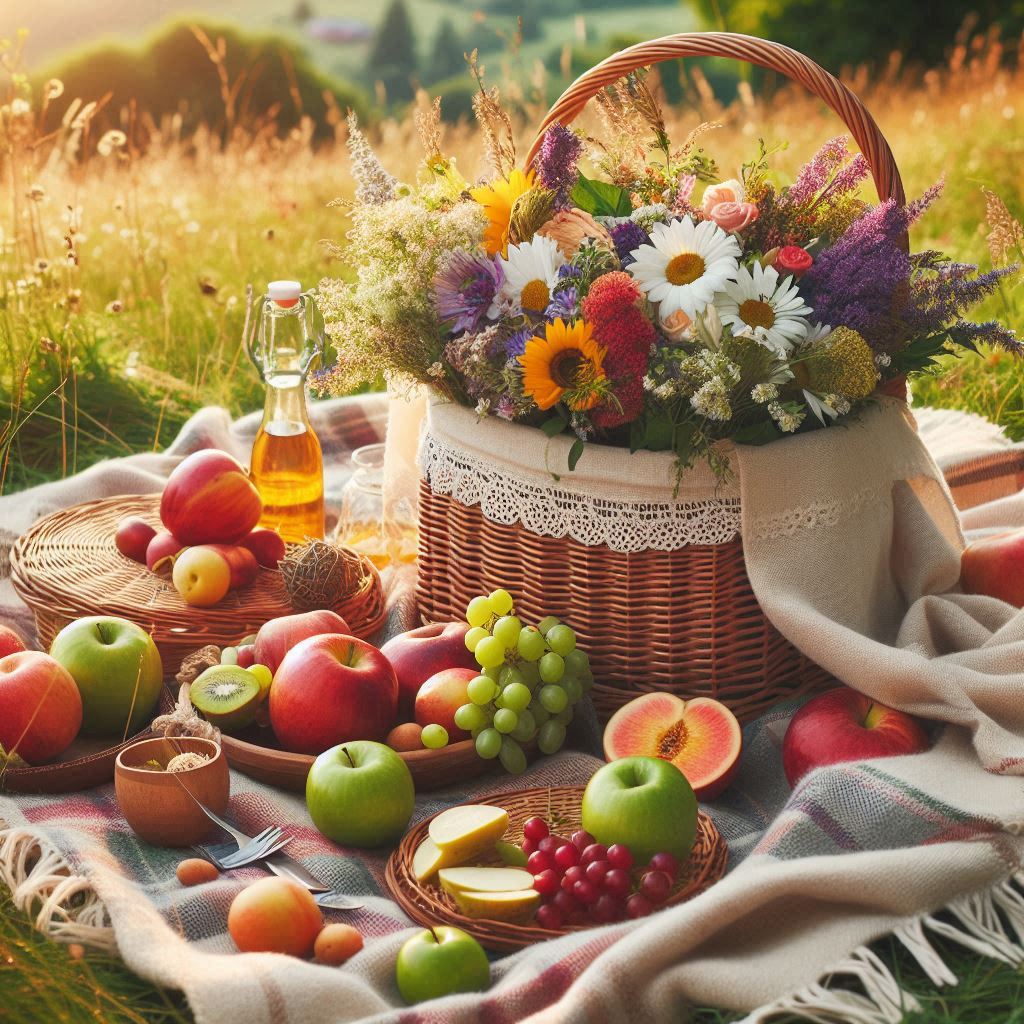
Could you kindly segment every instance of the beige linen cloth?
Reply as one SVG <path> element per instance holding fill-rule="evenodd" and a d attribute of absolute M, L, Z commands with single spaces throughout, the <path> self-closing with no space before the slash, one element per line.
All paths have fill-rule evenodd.
<path fill-rule="evenodd" d="M 180 939 L 111 864 L 93 865 L 90 877 L 109 909 L 122 955 L 131 967 L 153 980 L 185 988 L 199 1024 L 325 1024 L 349 1020 L 645 1022 L 680 1021 L 695 1004 L 751 1010 L 750 1021 L 768 1018 L 773 1009 L 814 1012 L 817 1020 L 895 1022 L 912 1003 L 864 944 L 895 931 L 936 985 L 954 981 L 928 936 L 954 938 L 981 955 L 1024 960 L 1024 900 L 1014 882 L 1024 845 L 1024 614 L 994 599 L 956 594 L 962 531 L 939 472 L 901 402 L 885 401 L 848 425 L 737 453 L 743 537 L 753 589 L 773 623 L 804 652 L 845 682 L 886 703 L 943 723 L 931 752 L 814 773 L 803 781 L 754 849 L 724 880 L 693 901 L 645 921 L 584 932 L 525 950 L 496 964 L 490 993 L 453 997 L 411 1010 L 398 1004 L 391 979 L 395 953 L 408 932 L 377 941 L 352 968 L 338 971 L 271 955 L 217 956 Z M 966 515 L 965 526 L 1024 526 L 1024 495 Z M 860 979 L 859 991 L 835 991 L 821 981 L 837 971 Z M 807 840 L 807 821 L 818 821 L 822 843 Z M 765 726 L 778 743 L 785 722 Z M 862 831 L 852 836 L 843 822 L 856 819 Z"/>

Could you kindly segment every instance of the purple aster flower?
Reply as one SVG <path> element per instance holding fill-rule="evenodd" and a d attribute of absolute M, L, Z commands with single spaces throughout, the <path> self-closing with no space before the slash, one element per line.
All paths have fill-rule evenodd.
<path fill-rule="evenodd" d="M 569 206 L 569 195 L 577 181 L 578 176 L 577 165 L 583 150 L 582 141 L 571 131 L 556 121 L 546 130 L 536 164 L 538 175 L 541 184 L 555 193 L 555 208 L 561 209 Z"/>
<path fill-rule="evenodd" d="M 634 250 L 650 241 L 650 236 L 641 226 L 631 221 L 626 221 L 612 226 L 609 230 L 618 256 L 624 267 L 633 262 L 633 258 L 630 254 Z"/>
<path fill-rule="evenodd" d="M 533 331 L 529 328 L 523 328 L 508 337 L 505 342 L 505 351 L 507 358 L 511 361 L 524 354 L 527 342 L 532 336 Z"/>
<path fill-rule="evenodd" d="M 475 330 L 486 313 L 504 280 L 504 273 L 498 260 L 487 256 L 477 255 L 464 250 L 457 250 L 444 268 L 434 278 L 434 296 L 436 309 L 441 320 L 450 324 L 452 334 Z"/>
<path fill-rule="evenodd" d="M 545 311 L 545 318 L 549 321 L 559 318 L 567 321 L 576 317 L 578 305 L 578 293 L 575 286 L 570 286 L 554 292 Z"/>
<path fill-rule="evenodd" d="M 580 277 L 580 269 L 574 264 L 570 262 L 560 266 L 557 271 L 558 280 L 575 279 Z"/>

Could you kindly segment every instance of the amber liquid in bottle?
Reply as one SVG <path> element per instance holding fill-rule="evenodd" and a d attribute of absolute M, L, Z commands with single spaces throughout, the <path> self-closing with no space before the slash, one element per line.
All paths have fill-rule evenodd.
<path fill-rule="evenodd" d="M 267 395 L 264 417 L 253 445 L 250 476 L 260 493 L 264 506 L 260 526 L 277 530 L 286 542 L 301 542 L 308 538 L 323 538 L 325 525 L 322 456 L 320 443 L 308 420 L 302 374 L 280 372 L 267 376 Z"/>

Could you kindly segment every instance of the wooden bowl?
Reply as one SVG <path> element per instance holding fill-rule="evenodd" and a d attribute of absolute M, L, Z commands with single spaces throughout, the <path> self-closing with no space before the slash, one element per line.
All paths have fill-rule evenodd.
<path fill-rule="evenodd" d="M 290 752 L 276 747 L 273 733 L 268 729 L 252 728 L 240 736 L 222 735 L 222 748 L 231 766 L 252 778 L 283 789 L 304 793 L 308 773 L 315 759 L 314 755 Z M 496 762 L 480 758 L 471 739 L 454 743 L 437 750 L 423 749 L 398 753 L 409 768 L 417 792 L 430 790 L 476 777 L 491 769 Z"/>
<path fill-rule="evenodd" d="M 229 794 L 229 772 L 227 760 L 219 746 L 211 740 L 185 737 L 170 739 L 160 737 L 140 741 L 120 751 L 115 764 L 115 789 L 120 811 L 137 836 L 154 845 L 168 847 L 187 847 L 201 841 L 216 827 L 197 805 L 189 794 L 219 815 L 226 810 Z M 154 758 L 165 764 L 178 753 L 193 752 L 207 755 L 212 759 L 199 767 L 179 772 L 156 772 L 139 767 L 147 761 Z"/>
<path fill-rule="evenodd" d="M 393 898 L 411 919 L 428 927 L 441 923 L 455 926 L 474 936 L 485 948 L 501 952 L 511 952 L 536 942 L 564 935 L 583 926 L 574 926 L 556 930 L 543 928 L 533 921 L 519 923 L 466 917 L 451 898 L 434 882 L 418 883 L 411 868 L 415 851 L 427 835 L 433 815 L 417 823 L 408 831 L 388 860 L 385 877 L 387 886 Z M 476 803 L 500 806 L 509 813 L 509 826 L 503 838 L 516 844 L 522 842 L 524 821 L 535 815 L 543 816 L 559 834 L 567 836 L 580 826 L 580 807 L 585 786 L 519 790 L 480 799 Z M 728 847 L 709 816 L 699 811 L 695 842 L 689 859 L 682 867 L 674 889 L 665 905 L 675 905 L 697 896 L 721 878 L 727 867 Z M 501 863 L 496 855 L 482 855 L 473 859 L 473 863 L 496 865 Z"/>

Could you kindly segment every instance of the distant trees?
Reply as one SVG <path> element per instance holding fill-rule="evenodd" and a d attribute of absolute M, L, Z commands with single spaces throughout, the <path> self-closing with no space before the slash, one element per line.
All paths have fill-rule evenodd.
<path fill-rule="evenodd" d="M 382 81 L 390 101 L 402 101 L 411 99 L 414 92 L 414 81 L 417 76 L 418 64 L 413 29 L 404 0 L 393 0 L 377 30 L 369 55 L 366 71 L 369 81 Z"/>
<path fill-rule="evenodd" d="M 458 31 L 450 18 L 444 18 L 438 26 L 425 67 L 424 82 L 429 85 L 458 75 L 467 70 L 465 55 L 468 48 L 464 38 Z"/>

